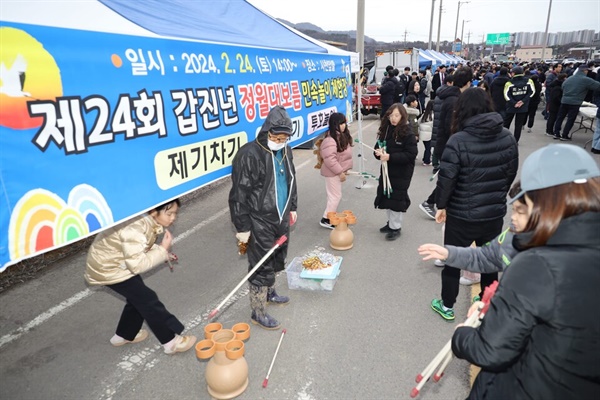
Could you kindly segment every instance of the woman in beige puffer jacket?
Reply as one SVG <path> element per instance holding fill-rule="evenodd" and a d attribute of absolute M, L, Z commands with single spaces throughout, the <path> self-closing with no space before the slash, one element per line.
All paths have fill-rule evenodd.
<path fill-rule="evenodd" d="M 168 260 L 172 237 L 169 231 L 164 228 L 172 224 L 176 218 L 180 200 L 173 200 L 156 208 L 148 213 L 98 234 L 89 250 L 86 265 L 85 279 L 91 285 L 105 285 L 124 297 L 126 301 L 116 332 L 109 342 L 115 346 L 140 342 L 147 338 L 148 331 L 141 329 L 144 319 L 163 347 L 166 354 L 171 354 L 189 350 L 197 339 L 193 336 L 179 336 L 184 329 L 183 324 L 165 308 L 154 291 L 145 285 L 140 274 Z M 155 244 L 157 238 L 164 230 L 164 236 L 160 245 Z"/>

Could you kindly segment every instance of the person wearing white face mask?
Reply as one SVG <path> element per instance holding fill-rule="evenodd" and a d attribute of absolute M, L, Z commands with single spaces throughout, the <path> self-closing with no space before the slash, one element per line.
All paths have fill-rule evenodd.
<path fill-rule="evenodd" d="M 231 218 L 236 230 L 236 237 L 240 243 L 246 243 L 250 271 L 283 234 L 289 237 L 289 228 L 296 220 L 297 196 L 295 170 L 291 148 L 286 144 L 293 133 L 292 121 L 283 106 L 275 106 L 269 113 L 255 140 L 243 145 L 234 158 L 232 166 L 232 188 L 229 195 L 229 203 Z M 274 288 L 276 272 L 283 271 L 289 239 L 249 278 L 251 310 L 251 321 L 266 329 L 277 329 L 281 324 L 266 312 L 266 303 L 283 304 L 290 302 L 288 297 L 278 295 Z"/>

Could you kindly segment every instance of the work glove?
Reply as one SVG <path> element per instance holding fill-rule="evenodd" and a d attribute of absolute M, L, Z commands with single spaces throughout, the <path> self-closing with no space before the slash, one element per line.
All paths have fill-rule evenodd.
<path fill-rule="evenodd" d="M 290 226 L 294 225 L 297 220 L 297 212 L 295 211 L 290 211 Z"/>
<path fill-rule="evenodd" d="M 240 232 L 236 233 L 236 237 L 238 241 L 238 255 L 242 255 L 246 254 L 248 245 L 248 241 L 251 233 L 250 231 L 246 232 Z"/>
<path fill-rule="evenodd" d="M 247 232 L 240 232 L 236 233 L 236 237 L 239 242 L 243 243 L 247 243 L 249 239 L 251 232 L 249 231 Z"/>

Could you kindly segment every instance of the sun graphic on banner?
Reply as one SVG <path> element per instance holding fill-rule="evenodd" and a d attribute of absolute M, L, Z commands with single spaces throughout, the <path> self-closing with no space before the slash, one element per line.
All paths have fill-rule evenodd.
<path fill-rule="evenodd" d="M 0 122 L 0 126 L 15 129 L 29 129 L 41 126 L 43 121 L 42 117 L 30 118 L 27 107 L 27 102 L 34 100 L 50 100 L 62 96 L 62 85 L 60 71 L 52 55 L 44 49 L 43 45 L 25 31 L 8 27 L 0 27 L 0 74 Z"/>
<path fill-rule="evenodd" d="M 43 189 L 35 189 L 28 192 L 18 201 L 12 212 L 9 227 L 9 243 L 10 259 L 22 258 L 40 251 L 64 244 L 85 236 L 90 233 L 113 223 L 112 212 L 101 193 L 93 187 L 86 184 L 76 186 L 72 189 L 66 202 L 55 194 Z"/>

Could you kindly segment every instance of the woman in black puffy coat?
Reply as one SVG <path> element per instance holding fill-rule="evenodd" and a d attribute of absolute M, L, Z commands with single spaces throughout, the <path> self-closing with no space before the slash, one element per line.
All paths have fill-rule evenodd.
<path fill-rule="evenodd" d="M 460 94 L 454 106 L 454 115 L 450 137 L 442 154 L 440 169 L 436 189 L 437 223 L 445 222 L 444 244 L 465 247 L 474 242 L 480 247 L 501 233 L 505 214 L 507 210 L 506 196 L 518 170 L 518 148 L 514 137 L 503 125 L 502 117 L 494 111 L 490 96 L 483 90 L 471 87 Z M 434 299 L 431 304 L 431 308 L 446 320 L 454 320 L 454 306 L 459 290 L 460 270 L 446 265 L 442 271 L 442 282 L 441 299 Z M 482 290 L 497 279 L 497 274 L 482 274 L 481 279 Z"/>

